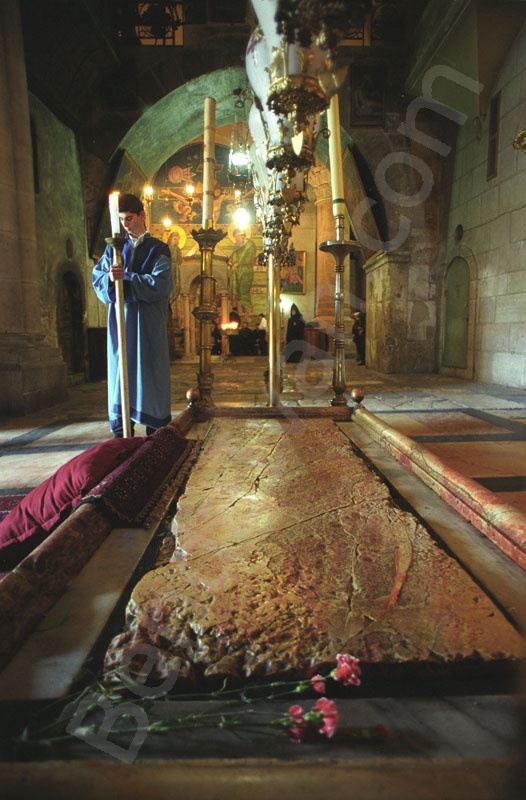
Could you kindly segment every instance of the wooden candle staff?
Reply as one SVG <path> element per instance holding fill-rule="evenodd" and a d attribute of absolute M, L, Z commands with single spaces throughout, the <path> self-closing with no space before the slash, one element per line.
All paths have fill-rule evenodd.
<path fill-rule="evenodd" d="M 124 437 L 132 437 L 131 429 L 129 399 L 128 372 L 126 339 L 123 279 L 115 279 L 117 333 L 118 338 L 120 391 L 121 397 L 121 408 Z M 119 202 L 119 192 L 112 192 L 109 197 L 109 205 L 112 235 L 106 242 L 113 247 L 113 263 L 121 263 L 124 240 L 120 233 Z"/>

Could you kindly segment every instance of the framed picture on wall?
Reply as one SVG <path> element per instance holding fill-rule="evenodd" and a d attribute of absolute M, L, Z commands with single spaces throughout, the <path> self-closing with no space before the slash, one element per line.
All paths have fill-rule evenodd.
<path fill-rule="evenodd" d="M 386 69 L 385 65 L 377 63 L 352 64 L 350 75 L 350 91 L 351 125 L 372 125 L 383 124 L 385 105 L 385 81 Z"/>
<path fill-rule="evenodd" d="M 281 292 L 289 294 L 305 294 L 306 288 L 306 251 L 296 251 L 296 261 L 294 265 L 288 266 L 284 266 L 281 270 Z"/>

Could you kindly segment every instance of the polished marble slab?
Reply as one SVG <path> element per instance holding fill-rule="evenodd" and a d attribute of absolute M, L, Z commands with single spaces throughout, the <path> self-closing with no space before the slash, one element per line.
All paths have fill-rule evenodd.
<path fill-rule="evenodd" d="M 463 411 L 456 409 L 449 410 L 413 412 L 408 411 L 403 413 L 395 412 L 390 413 L 380 412 L 378 416 L 405 435 L 418 440 L 425 436 L 441 439 L 449 435 L 454 434 L 464 437 L 476 434 L 485 436 L 491 434 L 503 434 L 502 426 L 496 422 L 492 423 L 471 414 L 469 410 Z M 369 403 L 363 404 L 369 409 Z"/>
<path fill-rule="evenodd" d="M 431 668 L 447 682 L 449 668 L 467 666 L 476 652 L 478 665 L 518 658 L 523 654 L 522 639 L 459 565 L 435 544 L 418 520 L 395 504 L 386 486 L 372 473 L 331 419 L 320 417 L 299 420 L 297 425 L 278 419 L 216 417 L 179 502 L 174 522 L 178 543 L 185 556 L 147 574 L 134 588 L 127 609 L 125 630 L 111 642 L 105 663 L 108 670 L 129 662 L 131 651 L 154 634 L 158 643 L 156 668 L 160 677 L 169 674 L 177 662 L 180 676 L 198 686 L 212 686 L 222 679 L 279 679 L 289 675 L 304 679 L 320 669 L 338 652 L 350 652 L 368 666 L 389 666 L 390 679 L 409 668 L 416 684 Z"/>
<path fill-rule="evenodd" d="M 442 442 L 427 442 L 425 446 L 457 470 L 470 477 L 509 476 L 524 474 L 526 463 L 526 441 L 511 442 L 507 441 L 497 442 L 486 441 L 482 442 L 463 442 L 460 448 L 456 443 Z"/>

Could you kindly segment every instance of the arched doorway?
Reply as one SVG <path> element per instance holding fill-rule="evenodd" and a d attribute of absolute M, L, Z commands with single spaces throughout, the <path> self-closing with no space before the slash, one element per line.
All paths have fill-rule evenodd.
<path fill-rule="evenodd" d="M 457 257 L 451 262 L 446 276 L 445 289 L 444 343 L 442 366 L 449 368 L 466 369 L 468 365 L 469 300 L 469 285 L 470 279 L 468 262 L 463 258 Z"/>
<path fill-rule="evenodd" d="M 59 293 L 57 305 L 57 326 L 58 344 L 70 375 L 80 374 L 84 375 L 85 360 L 84 355 L 84 342 L 83 323 L 84 311 L 80 281 L 74 272 L 68 270 L 62 276 L 59 288 Z"/>

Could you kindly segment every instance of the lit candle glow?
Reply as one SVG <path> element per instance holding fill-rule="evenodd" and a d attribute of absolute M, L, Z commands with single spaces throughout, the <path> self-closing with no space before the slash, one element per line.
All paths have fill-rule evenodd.
<path fill-rule="evenodd" d="M 111 231 L 113 237 L 120 235 L 119 203 L 119 191 L 114 191 L 109 196 L 109 208 L 111 224 Z"/>
<path fill-rule="evenodd" d="M 205 228 L 213 226 L 213 207 L 215 175 L 215 113 L 216 101 L 212 98 L 206 98 L 204 110 L 204 132 L 203 171 L 203 205 L 202 226 Z"/>
<path fill-rule="evenodd" d="M 333 215 L 336 217 L 343 216 L 345 210 L 343 172 L 341 149 L 340 120 L 338 95 L 336 94 L 331 97 L 330 105 L 327 111 L 327 123 L 330 134 L 329 139 L 329 151 Z"/>

